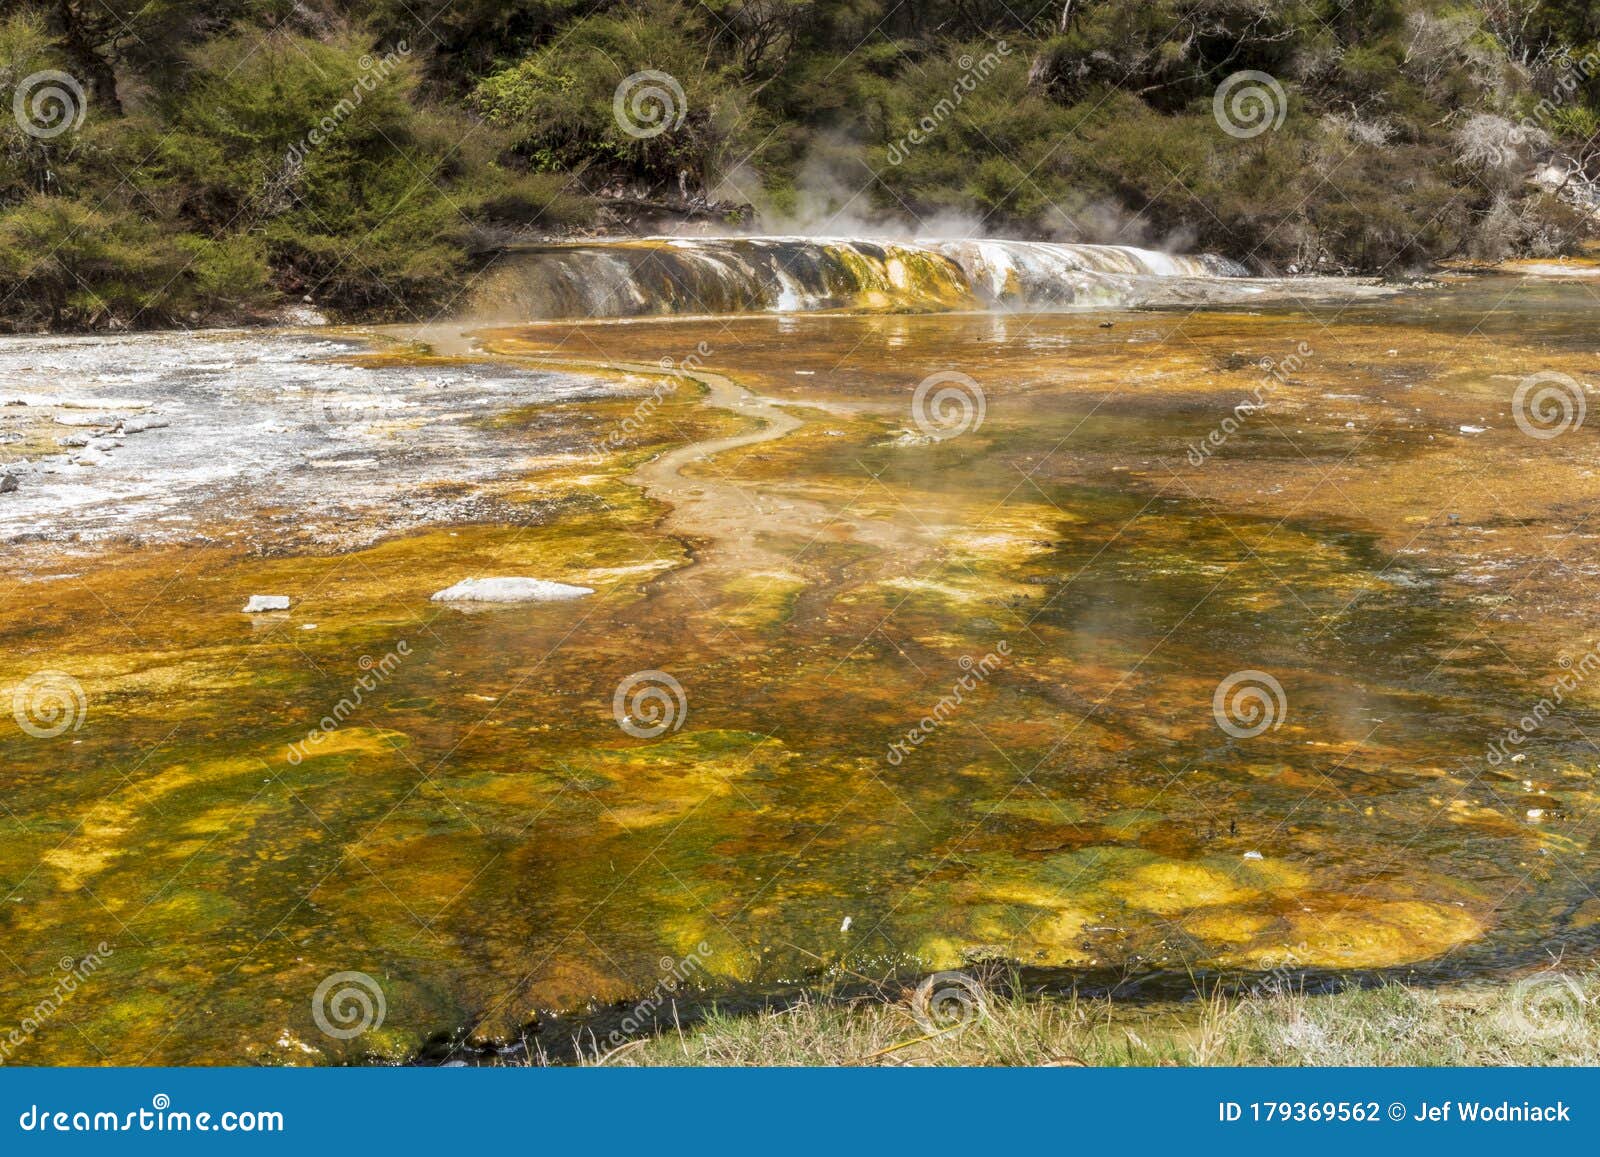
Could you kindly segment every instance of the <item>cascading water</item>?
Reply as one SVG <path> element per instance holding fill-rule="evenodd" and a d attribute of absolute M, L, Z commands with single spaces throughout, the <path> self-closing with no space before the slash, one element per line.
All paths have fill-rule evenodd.
<path fill-rule="evenodd" d="M 504 251 L 481 283 L 470 308 L 474 316 L 520 320 L 845 309 L 916 312 L 994 309 L 1036 310 L 1140 304 L 1179 284 L 1248 276 L 1240 264 L 1214 255 L 1183 256 L 1126 246 L 987 240 L 880 241 L 786 237 L 692 238 L 662 237 L 520 247 Z"/>

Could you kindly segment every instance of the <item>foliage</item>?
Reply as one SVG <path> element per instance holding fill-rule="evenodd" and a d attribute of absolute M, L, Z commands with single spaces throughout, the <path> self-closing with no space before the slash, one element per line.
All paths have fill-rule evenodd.
<path fill-rule="evenodd" d="M 238 236 L 212 241 L 190 234 L 173 235 L 136 213 L 93 206 L 77 199 L 36 194 L 0 217 L 0 286 L 8 311 L 18 311 L 25 305 L 53 327 L 83 328 L 116 321 L 165 326 L 182 321 L 199 321 L 212 311 L 245 309 L 260 302 L 266 267 L 250 238 Z"/>
<path fill-rule="evenodd" d="M 1239 994 L 1200 990 L 1188 1001 L 1163 1003 L 986 991 L 982 1001 L 961 1004 L 961 1020 L 941 1031 L 930 1031 L 925 1012 L 919 1020 L 914 996 L 880 1001 L 800 1002 L 786 1009 L 747 1015 L 713 1012 L 705 1021 L 622 1044 L 596 1041 L 572 1059 L 580 1065 L 635 1066 L 1262 1066 L 1588 1066 L 1600 1062 L 1600 980 L 1593 972 L 1547 970 L 1489 984 L 1424 987 L 1394 983 L 1311 996 L 1289 976 Z M 553 1059 L 536 1051 L 529 1064 L 550 1064 Z"/>
<path fill-rule="evenodd" d="M 749 133 L 748 119 L 741 111 L 746 99 L 731 65 L 707 67 L 704 43 L 710 34 L 694 16 L 672 4 L 651 2 L 637 12 L 606 13 L 577 20 L 561 37 L 509 68 L 488 76 L 473 93 L 472 103 L 492 124 L 506 129 L 514 142 L 541 170 L 623 172 L 650 185 L 673 184 L 685 173 L 695 188 L 704 188 L 730 157 L 730 150 Z M 670 82 L 641 74 L 664 74 Z M 638 103 L 625 99 L 637 91 Z M 618 115 L 619 91 L 624 98 Z"/>
<path fill-rule="evenodd" d="M 358 316 L 425 317 L 450 306 L 494 246 L 516 236 L 557 234 L 595 219 L 626 228 L 641 211 L 704 215 L 754 203 L 764 227 L 942 229 L 1209 248 L 1270 268 L 1404 270 L 1444 258 L 1562 250 L 1576 244 L 1591 221 L 1527 179 L 1542 164 L 1576 171 L 1562 195 L 1600 172 L 1600 10 L 1582 0 L 934 0 L 909 6 L 884 0 L 231 0 L 33 0 L 0 16 L 0 113 L 41 73 L 66 72 L 81 89 L 84 115 L 61 132 L 29 132 L 17 116 L 0 117 L 0 288 L 4 326 L 144 324 L 241 315 L 287 295 Z M 1225 132 L 1216 103 L 1244 72 L 1267 75 L 1268 126 L 1259 132 Z"/>

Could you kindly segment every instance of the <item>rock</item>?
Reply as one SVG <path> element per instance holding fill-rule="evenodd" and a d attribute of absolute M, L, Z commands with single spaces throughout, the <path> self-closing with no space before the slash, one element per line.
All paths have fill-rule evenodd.
<path fill-rule="evenodd" d="M 131 435 L 154 429 L 165 428 L 171 424 L 167 419 L 149 417 L 135 417 L 124 420 L 119 427 L 121 433 Z"/>
<path fill-rule="evenodd" d="M 278 311 L 276 318 L 277 324 L 289 326 L 316 327 L 329 325 L 327 316 L 309 304 L 308 298 L 308 304 L 288 306 Z"/>
<path fill-rule="evenodd" d="M 583 597 L 595 593 L 591 588 L 522 577 L 493 577 L 478 579 L 468 579 L 432 595 L 432 602 L 503 603 L 566 601 Z"/>
<path fill-rule="evenodd" d="M 16 492 L 19 488 L 20 484 L 17 478 L 10 473 L 0 474 L 0 493 L 9 493 Z"/>
<path fill-rule="evenodd" d="M 277 611 L 285 611 L 290 609 L 291 601 L 288 596 L 266 595 L 254 595 L 249 598 L 241 613 L 250 614 Z"/>

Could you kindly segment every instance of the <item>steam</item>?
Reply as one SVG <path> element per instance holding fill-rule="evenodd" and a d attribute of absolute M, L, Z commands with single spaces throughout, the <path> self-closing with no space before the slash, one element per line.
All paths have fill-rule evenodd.
<path fill-rule="evenodd" d="M 1131 246 L 1172 254 L 1192 253 L 1199 238 L 1196 231 L 1188 227 L 1162 231 L 1143 214 L 1111 200 L 1097 199 L 1071 205 L 1053 205 L 1047 212 L 1043 235 L 1018 236 L 991 218 L 947 208 L 931 215 L 915 213 L 903 204 L 886 210 L 881 204 L 881 187 L 866 145 L 842 133 L 824 134 L 813 141 L 798 170 L 792 196 L 774 195 L 748 161 L 733 167 L 712 190 L 713 199 L 752 205 L 757 218 L 753 225 L 761 234 L 835 239 L 850 238 L 889 241 L 936 240 L 1029 240 Z M 704 236 L 738 236 L 738 231 L 693 229 L 684 231 Z"/>
<path fill-rule="evenodd" d="M 713 197 L 750 203 L 755 209 L 761 233 L 818 238 L 855 238 L 894 241 L 921 239 L 979 239 L 991 236 L 978 215 L 948 211 L 918 217 L 907 208 L 888 212 L 876 204 L 877 175 L 868 161 L 867 147 L 840 133 L 824 134 L 812 142 L 797 172 L 792 200 L 775 198 L 764 186 L 759 175 L 745 163 L 731 171 L 715 189 Z"/>

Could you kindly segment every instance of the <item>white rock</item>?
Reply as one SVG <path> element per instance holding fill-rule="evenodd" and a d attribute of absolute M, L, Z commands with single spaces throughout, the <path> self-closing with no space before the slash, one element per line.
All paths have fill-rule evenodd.
<path fill-rule="evenodd" d="M 122 433 L 131 435 L 151 430 L 169 427 L 170 423 L 167 419 L 153 417 L 137 417 L 124 420 L 120 426 Z"/>
<path fill-rule="evenodd" d="M 1251 850 L 1243 853 L 1243 859 L 1259 861 L 1264 859 L 1263 855 L 1259 851 Z"/>
<path fill-rule="evenodd" d="M 466 580 L 434 594 L 431 600 L 437 602 L 497 603 L 535 602 L 572 600 L 595 593 L 592 588 L 565 584 L 525 577 L 492 577 Z"/>
<path fill-rule="evenodd" d="M 275 611 L 285 611 L 290 609 L 291 601 L 288 596 L 264 595 L 256 595 L 249 598 L 241 613 L 252 614 Z"/>

